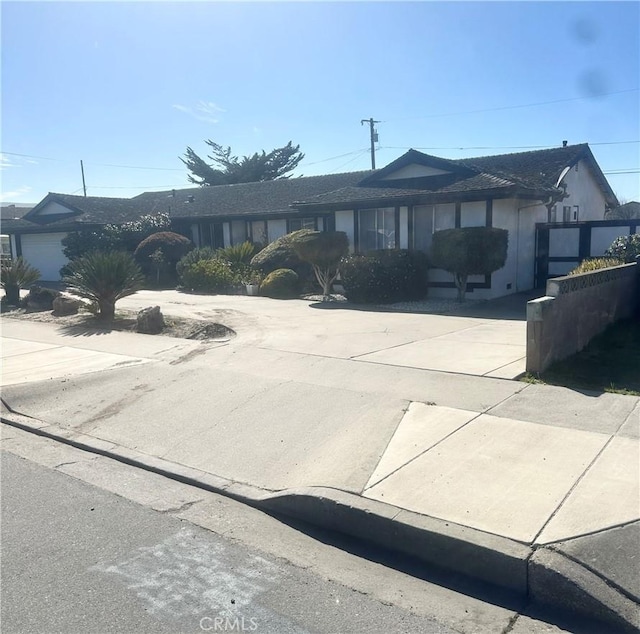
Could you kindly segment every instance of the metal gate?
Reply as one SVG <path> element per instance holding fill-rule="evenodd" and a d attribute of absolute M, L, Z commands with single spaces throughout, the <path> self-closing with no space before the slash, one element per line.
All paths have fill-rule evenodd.
<path fill-rule="evenodd" d="M 610 245 L 618 237 L 638 233 L 640 225 L 640 219 L 631 219 L 627 220 L 616 220 L 590 221 L 567 223 L 536 223 L 535 288 L 544 288 L 548 278 L 565 275 L 585 259 L 602 256 Z"/>

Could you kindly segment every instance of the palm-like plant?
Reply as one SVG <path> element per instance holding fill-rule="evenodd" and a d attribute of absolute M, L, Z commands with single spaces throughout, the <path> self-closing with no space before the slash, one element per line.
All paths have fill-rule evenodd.
<path fill-rule="evenodd" d="M 0 270 L 1 287 L 5 290 L 5 300 L 7 304 L 17 306 L 20 304 L 20 288 L 31 286 L 40 278 L 40 272 L 21 257 L 6 262 L 2 262 Z"/>
<path fill-rule="evenodd" d="M 128 253 L 112 251 L 107 252 L 93 251 L 71 262 L 69 266 L 69 273 L 63 279 L 71 293 L 94 302 L 98 305 L 98 318 L 103 320 L 110 321 L 114 318 L 116 301 L 124 297 L 131 295 L 141 288 L 144 282 L 144 277 L 140 268 Z"/>

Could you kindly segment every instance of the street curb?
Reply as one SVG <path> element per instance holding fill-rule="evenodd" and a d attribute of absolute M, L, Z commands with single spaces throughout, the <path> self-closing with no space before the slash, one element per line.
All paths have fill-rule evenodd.
<path fill-rule="evenodd" d="M 635 602 L 610 585 L 606 581 L 583 566 L 556 551 L 541 547 L 534 553 L 530 561 L 529 572 L 529 596 L 534 602 L 579 615 L 585 616 L 584 605 L 589 607 L 588 616 L 616 627 L 616 632 L 640 632 L 640 606 Z"/>
<path fill-rule="evenodd" d="M 553 609 L 564 614 L 594 619 L 615 628 L 615 632 L 637 632 L 640 625 L 640 606 L 580 564 L 544 547 L 536 547 L 458 524 L 419 514 L 342 490 L 325 487 L 310 487 L 273 491 L 238 482 L 156 457 L 84 434 L 58 427 L 13 411 L 2 398 L 1 422 L 16 428 L 205 490 L 225 496 L 263 511 L 282 515 L 357 538 L 412 557 L 441 569 L 494 585 L 532 601 L 537 606 Z"/>

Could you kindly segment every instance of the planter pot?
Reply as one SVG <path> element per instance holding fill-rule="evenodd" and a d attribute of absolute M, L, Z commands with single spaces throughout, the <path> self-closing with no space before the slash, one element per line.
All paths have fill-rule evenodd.
<path fill-rule="evenodd" d="M 260 286 L 256 284 L 247 284 L 246 287 L 247 295 L 252 296 L 258 296 L 259 294 L 259 290 Z"/>

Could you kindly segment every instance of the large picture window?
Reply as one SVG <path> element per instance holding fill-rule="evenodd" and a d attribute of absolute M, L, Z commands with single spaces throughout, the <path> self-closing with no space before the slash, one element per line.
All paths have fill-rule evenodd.
<path fill-rule="evenodd" d="M 316 218 L 312 217 L 306 218 L 293 218 L 288 220 L 288 233 L 289 233 L 303 229 L 307 229 L 316 230 L 317 227 Z"/>
<path fill-rule="evenodd" d="M 359 250 L 361 252 L 384 249 L 395 249 L 397 245 L 396 242 L 396 216 L 394 208 L 379 208 L 373 209 L 358 210 L 358 228 Z"/>

